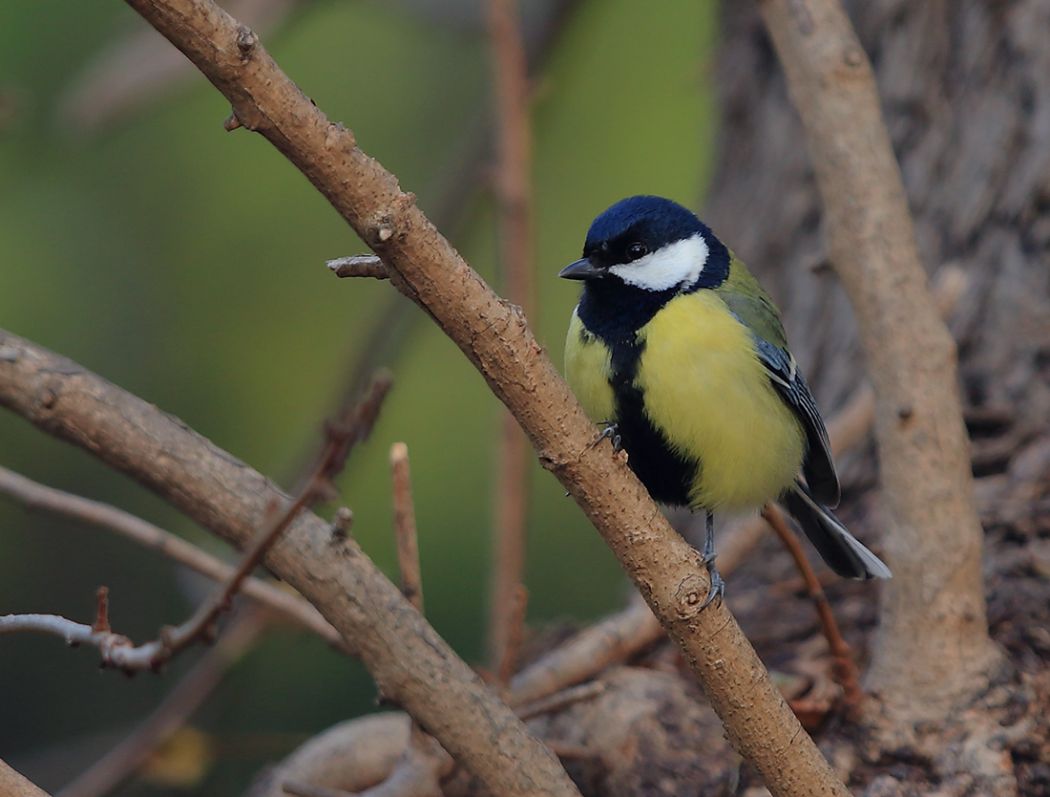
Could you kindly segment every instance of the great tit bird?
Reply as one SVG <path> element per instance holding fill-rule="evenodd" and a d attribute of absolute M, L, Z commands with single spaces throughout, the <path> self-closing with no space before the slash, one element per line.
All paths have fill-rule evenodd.
<path fill-rule="evenodd" d="M 703 556 L 712 584 L 704 606 L 724 593 L 724 583 L 715 566 L 713 512 L 757 506 L 776 498 L 782 501 L 830 567 L 840 575 L 854 579 L 891 578 L 888 566 L 851 535 L 827 508 L 838 504 L 840 489 L 824 424 L 791 352 L 775 305 L 739 259 L 688 209 L 666 198 L 636 195 L 613 204 L 592 221 L 581 258 L 562 269 L 560 277 L 584 281 L 581 299 L 573 312 L 565 345 L 566 378 L 588 415 L 616 437 L 628 455 L 628 463 L 656 501 L 706 511 L 706 537 Z"/>

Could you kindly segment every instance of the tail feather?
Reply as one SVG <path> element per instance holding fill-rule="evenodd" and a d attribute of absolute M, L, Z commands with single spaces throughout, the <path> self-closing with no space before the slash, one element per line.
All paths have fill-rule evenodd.
<path fill-rule="evenodd" d="M 881 560 L 854 537 L 850 533 L 831 511 L 817 502 L 802 483 L 797 484 L 785 494 L 782 500 L 789 512 L 793 516 L 826 563 L 839 575 L 852 579 L 892 578 L 891 571 Z"/>

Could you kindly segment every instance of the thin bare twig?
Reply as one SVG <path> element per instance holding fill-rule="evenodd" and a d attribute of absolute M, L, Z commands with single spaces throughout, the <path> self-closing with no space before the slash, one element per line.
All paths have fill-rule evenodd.
<path fill-rule="evenodd" d="M 507 623 L 507 630 L 504 636 L 503 645 L 497 665 L 496 676 L 499 684 L 506 686 L 517 669 L 518 662 L 525 635 L 525 621 L 528 604 L 528 591 L 524 585 L 519 583 L 513 593 L 513 604 L 509 607 L 510 613 L 506 619 Z"/>
<path fill-rule="evenodd" d="M 120 534 L 216 581 L 227 581 L 233 576 L 234 568 L 216 557 L 169 532 L 121 509 L 41 484 L 0 466 L 0 492 L 14 499 L 30 510 L 42 510 L 76 520 Z M 319 635 L 329 644 L 349 650 L 339 634 L 310 603 L 293 593 L 256 577 L 249 577 L 240 589 L 246 596 L 271 608 L 279 614 Z"/>
<path fill-rule="evenodd" d="M 533 318 L 532 162 L 528 69 L 517 0 L 487 0 L 486 6 L 490 55 L 494 74 L 498 156 L 496 183 L 499 214 L 501 264 L 505 294 L 529 318 Z M 520 587 L 524 579 L 528 502 L 528 443 L 517 421 L 507 409 L 501 415 L 498 443 L 488 640 L 490 666 L 507 678 L 506 667 L 513 667 L 515 657 L 510 649 L 523 635 L 524 613 L 520 611 Z"/>
<path fill-rule="evenodd" d="M 815 606 L 823 633 L 827 640 L 833 659 L 832 674 L 835 680 L 843 688 L 843 703 L 849 715 L 854 719 L 858 717 L 864 697 L 863 691 L 860 685 L 859 672 L 850 647 L 841 634 L 820 581 L 809 562 L 796 535 L 790 529 L 782 512 L 774 504 L 765 504 L 761 515 L 780 539 L 791 555 L 805 582 L 808 593 Z"/>
<path fill-rule="evenodd" d="M 500 415 L 500 427 L 497 442 L 497 467 L 493 519 L 493 540 L 488 637 L 489 657 L 492 667 L 501 672 L 506 662 L 513 666 L 514 659 L 509 650 L 515 640 L 520 640 L 524 634 L 525 614 L 516 611 L 525 571 L 528 502 L 528 443 L 514 417 L 505 409 Z"/>
<path fill-rule="evenodd" d="M 628 607 L 581 631 L 564 643 L 525 668 L 511 679 L 510 689 L 514 705 L 527 705 L 592 677 L 614 663 L 625 659 L 663 637 L 663 628 L 645 602 L 639 596 L 633 596 Z"/>
<path fill-rule="evenodd" d="M 420 561 L 407 445 L 399 441 L 391 447 L 390 455 L 393 489 L 394 524 L 402 593 L 418 611 L 423 612 L 423 597 Z"/>
<path fill-rule="evenodd" d="M 454 766 L 452 760 L 436 741 L 420 727 L 418 722 L 412 721 L 408 743 L 390 775 L 381 783 L 361 793 L 370 797 L 441 797 L 440 779 Z M 423 597 L 420 561 L 407 445 L 402 442 L 391 445 L 390 457 L 393 491 L 394 523 L 402 593 L 418 612 L 423 613 Z"/>
<path fill-rule="evenodd" d="M 600 681 L 593 681 L 576 686 L 570 687 L 544 698 L 525 704 L 516 705 L 516 711 L 521 718 L 525 720 L 559 711 L 568 706 L 583 701 L 593 699 L 605 692 L 605 685 Z"/>
<path fill-rule="evenodd" d="M 269 547 L 315 494 L 308 490 L 295 499 L 286 509 L 266 524 L 230 578 L 181 625 L 162 629 L 157 639 L 135 646 L 126 636 L 110 631 L 104 612 L 109 603 L 103 598 L 105 588 L 100 589 L 96 621 L 89 626 L 56 615 L 40 614 L 21 614 L 0 616 L 0 634 L 17 632 L 34 631 L 63 637 L 69 646 L 90 645 L 98 647 L 103 665 L 129 672 L 158 669 L 166 662 L 196 641 L 213 635 L 215 623 L 221 614 L 228 609 L 246 575 L 259 564 Z M 318 489 L 312 481 L 311 489 Z"/>
<path fill-rule="evenodd" d="M 227 610 L 244 580 L 259 564 L 277 539 L 302 510 L 335 493 L 332 481 L 342 470 L 350 452 L 357 443 L 367 438 L 374 425 L 383 402 L 392 384 L 391 376 L 385 372 L 376 376 L 369 391 L 357 405 L 347 409 L 336 419 L 326 425 L 326 444 L 308 482 L 296 498 L 260 531 L 233 574 L 211 599 L 202 604 L 189 621 L 171 632 L 164 641 L 168 658 L 208 631 L 222 613 Z"/>
<path fill-rule="evenodd" d="M 91 628 L 92 632 L 97 633 L 110 633 L 111 631 L 108 614 L 109 602 L 109 590 L 107 586 L 101 586 L 97 589 L 96 596 L 97 601 L 96 610 L 96 618 Z"/>
<path fill-rule="evenodd" d="M 364 277 L 386 280 L 390 277 L 388 269 L 377 256 L 368 254 L 336 258 L 326 261 L 326 266 L 339 278 Z"/>
<path fill-rule="evenodd" d="M 254 604 L 235 617 L 214 647 L 208 649 L 149 716 L 117 745 L 57 793 L 55 797 L 99 797 L 110 792 L 141 768 L 151 754 L 188 721 L 220 683 L 226 674 L 258 640 L 268 622 L 266 614 L 258 604 Z"/>
<path fill-rule="evenodd" d="M 593 758 L 598 755 L 597 751 L 591 749 L 582 745 L 563 742 L 556 740 L 546 740 L 546 744 L 559 759 L 568 760 L 583 760 Z"/>

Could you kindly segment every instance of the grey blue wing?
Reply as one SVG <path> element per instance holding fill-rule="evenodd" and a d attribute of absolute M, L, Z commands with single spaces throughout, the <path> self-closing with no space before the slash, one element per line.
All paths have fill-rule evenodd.
<path fill-rule="evenodd" d="M 836 506 L 840 499 L 840 488 L 831 453 L 828 435 L 814 399 L 803 378 L 792 355 L 786 350 L 755 335 L 756 352 L 766 371 L 771 383 L 788 406 L 792 409 L 805 431 L 807 446 L 802 468 L 809 494 L 818 501 L 830 507 Z"/>

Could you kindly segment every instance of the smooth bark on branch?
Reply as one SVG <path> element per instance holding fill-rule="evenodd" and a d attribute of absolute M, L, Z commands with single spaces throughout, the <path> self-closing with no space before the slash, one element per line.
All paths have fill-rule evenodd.
<path fill-rule="evenodd" d="M 768 677 L 761 661 L 724 605 L 700 609 L 710 584 L 698 553 L 672 530 L 640 483 L 607 445 L 593 446 L 595 431 L 517 309 L 495 295 L 416 206 L 412 195 L 402 192 L 395 177 L 358 147 L 351 131 L 330 121 L 277 66 L 252 32 L 207 0 L 128 0 L 129 4 L 185 54 L 227 98 L 242 126 L 260 133 L 295 164 L 390 268 L 392 282 L 420 305 L 464 352 L 529 435 L 543 465 L 559 478 L 598 529 L 692 666 L 737 751 L 752 761 L 775 796 L 847 793 Z M 466 749 L 435 733 L 450 752 L 471 769 L 481 765 L 485 751 Z M 313 590 L 323 612 L 332 599 Z"/>
<path fill-rule="evenodd" d="M 0 794 L 4 797 L 47 797 L 49 795 L 0 759 Z"/>
<path fill-rule="evenodd" d="M 900 174 L 882 118 L 872 68 L 838 0 L 763 0 L 760 7 L 787 77 L 789 91 L 802 119 L 823 203 L 830 258 L 853 304 L 876 397 L 875 424 L 886 517 L 885 551 L 896 578 L 883 590 L 870 684 L 888 709 L 905 720 L 942 716 L 945 708 L 984 689 L 989 671 L 1001 659 L 988 636 L 981 568 L 982 531 L 974 503 L 968 443 L 957 385 L 957 350 L 933 300 L 919 259 L 912 222 Z"/>
<path fill-rule="evenodd" d="M 399 441 L 391 447 L 390 455 L 394 516 L 394 527 L 402 593 L 406 598 L 419 612 L 423 614 L 423 598 L 421 568 L 407 445 Z"/>
<path fill-rule="evenodd" d="M 164 644 L 159 638 L 135 647 L 128 637 L 110 630 L 107 623 L 83 624 L 58 615 L 29 613 L 25 614 L 9 614 L 0 616 L 0 635 L 16 633 L 36 632 L 59 637 L 69 646 L 89 645 L 98 648 L 102 666 L 120 668 L 128 673 L 155 668 L 153 662 L 164 655 Z M 100 620 L 104 617 L 100 611 Z"/>
<path fill-rule="evenodd" d="M 409 742 L 411 719 L 402 713 L 387 712 L 369 715 L 340 723 L 311 738 L 278 765 L 267 770 L 258 778 L 247 793 L 248 797 L 281 797 L 284 793 L 283 784 L 290 781 L 308 783 L 312 786 L 361 791 L 383 782 L 389 776 Z"/>
<path fill-rule="evenodd" d="M 450 648 L 349 536 L 333 535 L 330 525 L 312 513 L 302 512 L 265 558 L 267 567 L 309 599 L 355 648 L 385 696 L 401 705 L 497 795 L 578 794 L 556 760 Z M 8 407 L 46 431 L 78 445 L 152 489 L 202 525 L 238 546 L 247 546 L 273 505 L 289 500 L 272 482 L 162 411 L 62 357 L 0 329 L 0 406 Z"/>

